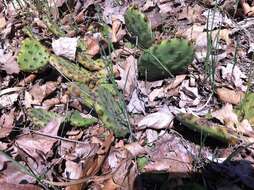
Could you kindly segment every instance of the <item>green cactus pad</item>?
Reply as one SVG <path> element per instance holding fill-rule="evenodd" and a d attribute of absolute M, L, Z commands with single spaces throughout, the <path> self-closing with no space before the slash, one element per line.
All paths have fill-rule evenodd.
<path fill-rule="evenodd" d="M 50 57 L 50 64 L 54 66 L 59 72 L 70 79 L 71 79 L 78 82 L 82 82 L 88 85 L 89 85 L 90 82 L 96 82 L 97 80 L 97 76 L 92 75 L 92 73 L 83 68 L 76 64 L 70 61 L 58 56 L 53 55 L 51 56 Z"/>
<path fill-rule="evenodd" d="M 37 71 L 45 67 L 47 64 L 48 63 L 50 54 L 49 54 L 48 50 L 44 47 L 36 40 L 31 39 L 27 38 L 28 39 L 23 40 L 18 54 L 17 61 L 19 65 L 21 70 L 26 72 L 30 72 Z"/>
<path fill-rule="evenodd" d="M 146 51 L 142 55 L 139 60 L 138 69 L 140 77 L 150 81 L 158 80 L 163 79 L 168 77 L 172 74 L 177 74 L 185 72 L 187 70 L 187 66 L 192 63 L 194 56 L 194 51 L 193 47 L 189 44 L 187 40 L 174 38 L 176 39 L 162 41 L 159 45 L 154 45 Z"/>
<path fill-rule="evenodd" d="M 53 112 L 49 112 L 49 111 L 38 108 L 33 108 L 28 111 L 28 116 L 34 125 L 40 128 L 42 128 L 46 126 L 49 122 L 58 117 L 59 117 L 59 115 Z"/>
<path fill-rule="evenodd" d="M 138 45 L 142 47 L 143 48 L 149 48 L 152 44 L 154 40 L 154 35 L 152 31 L 151 25 L 149 21 L 145 15 L 136 8 L 137 7 L 131 6 L 133 7 L 128 8 L 124 15 L 125 23 L 128 30 L 134 37 L 137 37 L 138 43 Z"/>
<path fill-rule="evenodd" d="M 97 123 L 97 119 L 93 118 L 85 118 L 81 116 L 80 112 L 76 111 L 75 111 L 71 113 L 70 113 L 68 117 L 66 119 L 70 124 L 71 125 L 75 127 L 88 127 Z"/>
<path fill-rule="evenodd" d="M 250 92 L 246 94 L 244 98 L 241 102 L 239 106 L 235 108 L 235 112 L 236 112 L 240 119 L 247 119 L 252 126 L 254 126 L 254 93 Z"/>
<path fill-rule="evenodd" d="M 92 91 L 84 84 L 78 83 L 71 83 L 67 86 L 69 86 L 68 90 L 70 94 L 77 96 L 77 95 L 81 97 L 83 101 L 83 102 L 87 107 L 95 109 L 96 112 L 99 118 L 103 124 L 105 128 L 107 128 L 113 131 L 117 138 L 118 137 L 122 137 L 126 136 L 129 132 L 129 130 L 127 126 L 127 122 L 120 107 L 119 101 L 117 101 L 115 92 L 110 84 L 100 84 L 96 90 Z"/>

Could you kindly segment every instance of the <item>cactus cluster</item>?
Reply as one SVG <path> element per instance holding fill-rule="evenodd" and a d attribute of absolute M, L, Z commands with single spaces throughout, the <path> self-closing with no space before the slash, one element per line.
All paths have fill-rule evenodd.
<path fill-rule="evenodd" d="M 138 64 L 139 73 L 140 77 L 150 81 L 162 79 L 168 77 L 172 74 L 176 74 L 181 73 L 187 70 L 187 66 L 192 63 L 194 56 L 194 50 L 191 44 L 189 44 L 187 40 L 175 38 L 170 40 L 164 40 L 159 44 L 152 45 L 154 40 L 154 38 L 151 27 L 150 23 L 146 17 L 138 9 L 134 7 L 129 7 L 124 16 L 127 29 L 133 36 L 137 36 L 140 47 L 146 48 L 140 58 Z"/>
<path fill-rule="evenodd" d="M 34 39 L 26 38 L 28 39 L 26 39 L 22 41 L 18 56 L 17 57 L 17 61 L 21 70 L 27 72 L 34 72 L 40 70 L 45 67 L 48 63 L 50 54 L 46 48 L 40 44 L 40 42 Z"/>
<path fill-rule="evenodd" d="M 137 38 L 138 45 L 142 47 L 143 48 L 148 48 L 153 44 L 154 40 L 154 35 L 152 31 L 151 25 L 147 17 L 134 6 L 128 8 L 124 16 L 125 22 L 126 25 L 128 30 L 131 34 L 132 35 Z"/>

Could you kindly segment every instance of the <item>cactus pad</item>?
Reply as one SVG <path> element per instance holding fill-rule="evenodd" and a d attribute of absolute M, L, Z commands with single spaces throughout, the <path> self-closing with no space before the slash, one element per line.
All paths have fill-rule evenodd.
<path fill-rule="evenodd" d="M 142 55 L 139 60 L 138 67 L 140 77 L 144 78 L 150 81 L 158 80 L 163 79 L 169 77 L 171 73 L 176 74 L 182 73 L 186 71 L 188 65 L 192 63 L 194 56 L 194 50 L 191 45 L 187 41 L 183 39 L 179 39 L 175 38 L 176 39 L 162 41 L 159 45 L 154 45 L 146 51 Z"/>
<path fill-rule="evenodd" d="M 92 74 L 92 73 L 76 64 L 72 62 L 61 57 L 55 56 L 56 55 L 51 55 L 50 58 L 50 64 L 54 66 L 59 72 L 70 79 L 74 80 L 75 81 L 84 83 L 88 85 L 91 83 L 89 82 L 96 82 L 97 80 L 97 76 L 93 75 Z"/>
<path fill-rule="evenodd" d="M 58 117 L 59 117 L 59 115 L 53 112 L 51 112 L 38 108 L 39 109 L 33 108 L 28 111 L 28 115 L 33 124 L 38 127 L 41 128 L 45 127 L 49 122 Z"/>
<path fill-rule="evenodd" d="M 125 21 L 126 26 L 129 32 L 135 37 L 137 37 L 138 43 L 138 45 L 142 47 L 143 48 L 149 48 L 152 44 L 154 40 L 154 35 L 152 31 L 151 25 L 149 21 L 145 15 L 139 11 L 136 7 L 132 6 L 133 7 L 128 8 L 124 15 Z"/>
<path fill-rule="evenodd" d="M 17 61 L 19 65 L 21 70 L 26 72 L 30 72 L 37 71 L 41 69 L 47 65 L 49 58 L 50 55 L 46 48 L 44 47 L 36 40 L 30 39 L 28 38 L 23 41 L 22 42 L 17 59 Z"/>
<path fill-rule="evenodd" d="M 88 127 L 97 123 L 97 119 L 93 118 L 85 118 L 81 116 L 80 112 L 76 111 L 75 111 L 71 113 L 70 113 L 68 117 L 66 119 L 70 124 L 71 125 L 75 127 Z"/>
<path fill-rule="evenodd" d="M 252 92 L 248 93 L 247 93 L 241 103 L 239 107 L 235 108 L 236 113 L 237 113 L 241 120 L 242 119 L 247 119 L 252 126 L 254 126 L 254 93 L 250 93 Z"/>

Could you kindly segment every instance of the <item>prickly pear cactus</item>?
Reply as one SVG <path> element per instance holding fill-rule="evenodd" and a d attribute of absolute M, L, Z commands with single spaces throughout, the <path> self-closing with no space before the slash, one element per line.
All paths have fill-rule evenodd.
<path fill-rule="evenodd" d="M 194 56 L 194 50 L 191 45 L 187 41 L 183 39 L 179 39 L 175 38 L 176 39 L 166 40 L 162 41 L 159 45 L 154 45 L 143 53 L 139 60 L 138 67 L 140 77 L 144 78 L 150 81 L 158 80 L 166 78 L 170 76 L 170 74 L 177 74 L 182 73 L 186 70 L 188 65 L 192 63 Z"/>
<path fill-rule="evenodd" d="M 240 119 L 247 119 L 253 127 L 254 125 L 254 93 L 247 93 L 241 103 L 239 107 L 235 108 L 235 110 L 238 115 Z"/>
<path fill-rule="evenodd" d="M 45 67 L 47 64 L 48 63 L 50 54 L 49 53 L 47 49 L 43 46 L 36 40 L 27 38 L 23 41 L 22 42 L 21 47 L 18 54 L 17 59 L 17 61 L 19 65 L 21 70 L 26 72 L 30 72 L 37 71 Z"/>
<path fill-rule="evenodd" d="M 40 128 L 43 128 L 44 127 L 51 121 L 55 118 L 59 117 L 59 115 L 53 112 L 51 112 L 41 109 L 37 108 L 33 108 L 28 111 L 28 116 L 34 125 Z"/>
<path fill-rule="evenodd" d="M 98 80 L 98 76 L 94 75 L 92 75 L 92 73 L 81 67 L 76 64 L 72 63 L 72 62 L 60 57 L 53 55 L 51 55 L 50 58 L 50 64 L 54 66 L 59 72 L 70 79 L 71 79 L 78 82 L 82 82 L 90 86 L 91 83 L 91 87 L 95 85 L 95 84 L 92 85 L 93 82 L 94 84 Z"/>
<path fill-rule="evenodd" d="M 107 128 L 113 131 L 117 138 L 118 137 L 122 137 L 126 136 L 129 132 L 129 130 L 127 126 L 127 122 L 125 118 L 118 102 L 115 98 L 116 98 L 115 92 L 112 88 L 112 86 L 104 84 L 105 85 L 100 85 L 95 91 L 91 91 L 85 84 L 77 83 L 70 83 L 69 86 L 68 90 L 70 94 L 81 97 L 85 105 L 90 108 L 94 108 L 99 118 L 102 122 L 105 128 Z"/>
<path fill-rule="evenodd" d="M 97 119 L 93 118 L 85 118 L 81 116 L 80 112 L 76 111 L 75 111 L 71 113 L 70 113 L 68 117 L 67 116 L 66 121 L 70 123 L 70 125 L 74 126 L 75 127 L 88 127 L 97 123 Z"/>
<path fill-rule="evenodd" d="M 142 47 L 143 48 L 149 48 L 153 43 L 154 39 L 154 35 L 152 31 L 151 25 L 149 21 L 145 15 L 141 12 L 134 6 L 133 6 L 129 8 L 128 8 L 124 15 L 125 23 L 128 30 L 134 37 L 137 37 L 138 43 L 138 45 Z"/>

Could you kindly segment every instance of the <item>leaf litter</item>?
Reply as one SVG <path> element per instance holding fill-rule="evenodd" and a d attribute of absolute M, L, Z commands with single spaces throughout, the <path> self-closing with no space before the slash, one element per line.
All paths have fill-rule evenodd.
<path fill-rule="evenodd" d="M 252 1 L 190 1 L 186 0 L 160 1 L 151 0 L 147 1 L 86 1 L 82 0 L 33 2 L 29 4 L 24 0 L 0 2 L 0 35 L 1 39 L 0 56 L 0 167 L 1 173 L 0 182 L 2 189 L 65 189 L 69 190 L 94 189 L 182 189 L 199 186 L 203 189 L 253 189 L 253 166 L 254 152 L 252 144 L 254 135 L 253 130 L 254 109 L 252 105 L 253 99 L 253 25 L 254 7 Z M 195 48 L 195 58 L 185 71 L 175 74 L 173 78 L 165 77 L 161 80 L 149 81 L 140 73 L 143 53 L 151 50 L 140 46 L 142 38 L 149 39 L 144 33 L 150 29 L 144 29 L 136 37 L 128 27 L 125 16 L 126 12 L 130 7 L 144 12 L 132 20 L 133 27 L 137 18 L 152 28 L 152 42 L 160 47 L 160 41 L 175 38 L 187 39 Z M 23 72 L 18 59 L 22 41 L 27 37 L 36 40 L 48 50 L 50 58 L 57 54 L 60 64 L 66 61 L 67 69 L 58 71 L 52 63 L 40 70 L 30 73 Z M 80 81 L 89 81 L 88 90 L 76 84 L 79 90 L 69 89 L 69 83 L 76 80 L 83 71 Z M 75 122 L 69 122 L 71 113 L 77 113 Z M 97 93 L 98 84 L 105 85 L 103 92 Z M 31 109 L 36 109 L 36 113 L 44 113 L 31 116 Z M 162 74 L 159 68 L 155 78 Z M 121 129 L 111 128 L 114 124 Z M 76 73 L 69 69 L 75 67 Z M 239 147 L 243 148 L 238 154 Z M 164 60 L 158 56 L 159 61 Z"/>

